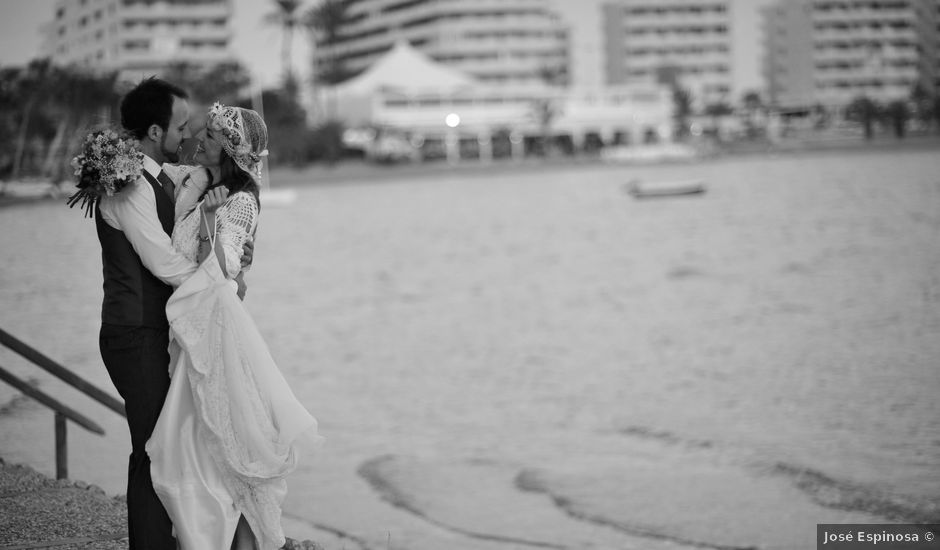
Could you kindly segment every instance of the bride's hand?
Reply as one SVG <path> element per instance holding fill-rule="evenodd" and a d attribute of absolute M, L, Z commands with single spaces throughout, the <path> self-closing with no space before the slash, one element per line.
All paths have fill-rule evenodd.
<path fill-rule="evenodd" d="M 225 201 L 229 192 L 225 186 L 219 186 L 208 191 L 204 199 L 203 208 L 206 213 L 214 213 Z"/>

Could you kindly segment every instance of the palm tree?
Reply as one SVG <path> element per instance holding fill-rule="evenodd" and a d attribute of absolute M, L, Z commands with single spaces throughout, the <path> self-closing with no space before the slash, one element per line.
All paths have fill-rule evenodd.
<path fill-rule="evenodd" d="M 289 82 L 293 80 L 292 62 L 292 48 L 294 31 L 301 22 L 301 17 L 298 11 L 302 3 L 302 0 L 273 0 L 277 7 L 276 11 L 270 13 L 265 16 L 264 20 L 267 24 L 276 25 L 281 28 L 283 33 L 282 42 L 282 57 L 281 61 L 284 74 L 285 82 Z"/>
<path fill-rule="evenodd" d="M 198 104 L 206 106 L 215 101 L 230 105 L 238 103 L 250 82 L 250 76 L 245 67 L 237 61 L 229 61 L 203 67 L 182 61 L 171 64 L 164 73 L 164 78 L 179 84 L 189 92 Z"/>
<path fill-rule="evenodd" d="M 330 54 L 328 65 L 315 72 L 319 79 L 329 84 L 335 84 L 345 79 L 346 75 L 333 51 L 333 47 L 339 42 L 341 28 L 348 18 L 349 0 L 322 0 L 318 5 L 314 6 L 305 13 L 303 19 L 304 26 L 314 35 L 317 47 L 327 47 Z"/>
<path fill-rule="evenodd" d="M 54 66 L 46 60 L 32 61 L 26 68 L 4 71 L 9 78 L 2 92 L 4 107 L 12 107 L 12 116 L 4 116 L 0 126 L 13 130 L 12 155 L 9 162 L 11 178 L 15 180 L 26 172 L 39 173 L 56 181 L 61 180 L 67 172 L 67 158 L 74 149 L 77 141 L 84 137 L 84 130 L 93 124 L 110 121 L 117 99 L 114 72 L 98 75 L 78 68 Z"/>
<path fill-rule="evenodd" d="M 560 114 L 559 109 L 551 97 L 542 97 L 534 100 L 531 107 L 532 114 L 539 126 L 542 155 L 547 156 L 552 152 L 552 125 L 558 114 Z M 567 78 L 567 68 L 563 65 L 545 65 L 537 68 L 537 75 L 542 82 L 551 89 L 565 85 Z"/>
<path fill-rule="evenodd" d="M 880 113 L 880 106 L 871 99 L 866 96 L 858 96 L 852 100 L 850 104 L 846 107 L 846 118 L 856 121 L 862 124 L 864 131 L 865 140 L 872 140 L 874 133 L 874 125 Z"/>
<path fill-rule="evenodd" d="M 13 159 L 11 176 L 14 180 L 19 177 L 22 169 L 23 159 L 26 149 L 29 129 L 34 111 L 46 98 L 52 80 L 49 76 L 52 69 L 51 62 L 47 59 L 31 61 L 26 69 L 21 74 L 17 82 L 17 96 L 22 103 L 22 113 L 17 134 Z"/>
<path fill-rule="evenodd" d="M 24 69 L 20 67 L 1 67 L 0 72 L 0 195 L 4 189 L 4 180 L 11 174 L 15 156 L 14 152 L 17 146 L 15 138 L 19 132 L 23 107 L 23 91 L 19 81 L 23 78 Z"/>
<path fill-rule="evenodd" d="M 910 95 L 910 99 L 913 105 L 915 110 L 914 114 L 919 122 L 923 125 L 924 129 L 929 128 L 934 116 L 932 103 L 934 99 L 933 95 L 928 89 L 926 85 L 922 82 L 917 82 L 912 88 Z"/>
<path fill-rule="evenodd" d="M 668 87 L 672 95 L 673 105 L 673 113 L 676 135 L 681 137 L 687 135 L 689 128 L 688 120 L 692 112 L 692 99 L 691 92 L 681 84 L 681 68 L 675 64 L 666 63 L 655 67 L 654 71 L 656 84 Z"/>
<path fill-rule="evenodd" d="M 906 100 L 899 99 L 891 102 L 885 107 L 885 114 L 891 122 L 895 135 L 899 139 L 903 139 L 906 134 L 907 124 L 911 116 L 910 109 Z"/>
<path fill-rule="evenodd" d="M 67 157 L 78 148 L 78 142 L 84 138 L 84 129 L 111 121 L 111 109 L 115 108 L 118 102 L 116 87 L 117 72 L 97 74 L 72 67 L 55 67 L 51 75 L 51 85 L 45 107 L 46 115 L 55 121 L 56 133 L 47 148 L 42 173 L 56 181 L 61 181 L 67 173 Z"/>
<path fill-rule="evenodd" d="M 742 97 L 742 102 L 746 116 L 746 130 L 748 139 L 756 137 L 757 131 L 755 120 L 757 116 L 764 108 L 763 101 L 759 92 L 751 90 L 745 93 Z"/>
<path fill-rule="evenodd" d="M 303 25 L 310 33 L 317 48 L 326 47 L 329 56 L 325 65 L 321 67 L 314 67 L 313 74 L 317 81 L 330 85 L 334 85 L 346 79 L 349 75 L 342 63 L 336 56 L 334 46 L 340 41 L 340 32 L 348 17 L 348 8 L 351 0 L 322 0 L 319 4 L 310 8 L 303 16 Z M 328 105 L 326 111 L 329 119 L 331 110 Z"/>
<path fill-rule="evenodd" d="M 536 99 L 532 102 L 531 109 L 532 116 L 536 121 L 539 127 L 540 134 L 541 154 L 545 157 L 550 156 L 552 150 L 552 125 L 559 112 L 559 110 L 552 99 L 546 97 Z"/>

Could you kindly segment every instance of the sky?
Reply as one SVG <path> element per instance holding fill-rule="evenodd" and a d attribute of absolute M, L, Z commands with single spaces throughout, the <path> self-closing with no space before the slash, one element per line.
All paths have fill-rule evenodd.
<path fill-rule="evenodd" d="M 281 34 L 277 28 L 262 23 L 263 15 L 273 10 L 274 2 L 270 0 L 234 0 L 235 7 L 233 21 L 234 39 L 232 45 L 235 53 L 263 87 L 278 83 L 282 71 L 280 66 Z M 0 65 L 22 65 L 37 56 L 40 44 L 39 26 L 52 18 L 55 0 L 0 0 Z M 738 91 L 761 88 L 763 84 L 760 71 L 761 55 L 759 8 L 773 0 L 734 0 L 734 22 L 733 31 L 736 45 L 734 67 L 734 78 Z M 310 48 L 307 40 L 298 35 L 294 41 L 294 61 L 295 73 L 304 77 L 309 74 L 309 62 Z M 304 9 L 316 0 L 306 0 Z M 560 0 L 568 2 L 577 2 L 580 0 Z"/>

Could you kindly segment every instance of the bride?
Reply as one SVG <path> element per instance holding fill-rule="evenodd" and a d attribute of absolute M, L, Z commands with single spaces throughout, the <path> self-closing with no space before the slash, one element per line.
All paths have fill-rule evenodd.
<path fill-rule="evenodd" d="M 205 135 L 197 150 L 196 161 L 203 166 L 186 175 L 176 204 L 194 204 L 192 198 L 206 190 L 206 197 L 188 212 L 178 212 L 171 242 L 180 252 L 200 264 L 198 271 L 177 288 L 166 306 L 170 325 L 171 387 L 148 445 L 154 487 L 171 518 L 179 546 L 185 550 L 244 548 L 278 549 L 286 542 L 281 525 L 281 504 L 286 494 L 286 477 L 297 465 L 296 440 L 307 431 L 316 437 L 316 422 L 294 395 L 278 369 L 252 319 L 237 296 L 234 280 L 242 269 L 240 261 L 243 243 L 255 233 L 259 211 L 258 192 L 268 129 L 257 112 L 215 104 L 209 111 Z"/>

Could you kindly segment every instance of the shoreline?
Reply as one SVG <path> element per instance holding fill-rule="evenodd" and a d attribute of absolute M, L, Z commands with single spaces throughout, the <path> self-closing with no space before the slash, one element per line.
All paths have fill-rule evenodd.
<path fill-rule="evenodd" d="M 443 161 L 434 161 L 422 163 L 384 164 L 367 163 L 363 161 L 341 161 L 332 167 L 322 163 L 313 164 L 300 168 L 281 167 L 273 170 L 277 178 L 272 177 L 276 188 L 293 188 L 310 185 L 334 185 L 354 183 L 374 183 L 384 180 L 454 176 L 487 177 L 496 174 L 527 174 L 585 169 L 613 170 L 646 167 L 671 166 L 696 166 L 735 159 L 805 155 L 811 157 L 833 153 L 914 152 L 940 149 L 940 135 L 918 135 L 903 140 L 881 137 L 867 142 L 859 138 L 815 139 L 794 140 L 776 145 L 760 142 L 743 142 L 701 152 L 695 157 L 685 159 L 665 158 L 661 159 L 624 161 L 604 160 L 599 155 L 585 156 L 561 156 L 545 158 L 534 157 L 521 160 L 499 159 L 489 163 L 481 163 L 473 159 L 451 165 Z"/>
<path fill-rule="evenodd" d="M 834 153 L 861 154 L 899 152 L 916 152 L 940 149 L 940 134 L 910 136 L 901 140 L 886 136 L 880 136 L 868 141 L 854 137 L 795 139 L 775 144 L 767 142 L 740 142 L 698 149 L 700 154 L 689 158 L 654 158 L 647 160 L 606 160 L 597 155 L 534 157 L 521 160 L 499 159 L 486 163 L 471 159 L 453 164 L 441 160 L 416 163 L 387 164 L 371 163 L 360 159 L 340 161 L 332 165 L 320 162 L 300 167 L 277 167 L 270 172 L 274 190 L 291 189 L 308 186 L 328 186 L 358 183 L 375 183 L 388 180 L 458 176 L 487 177 L 496 174 L 528 174 L 551 171 L 585 169 L 627 169 L 635 167 L 676 166 L 695 166 L 734 159 L 804 155 L 810 157 Z M 74 191 L 69 183 L 56 184 L 36 178 L 28 178 L 18 182 L 0 181 L 0 208 L 64 200 Z"/>

